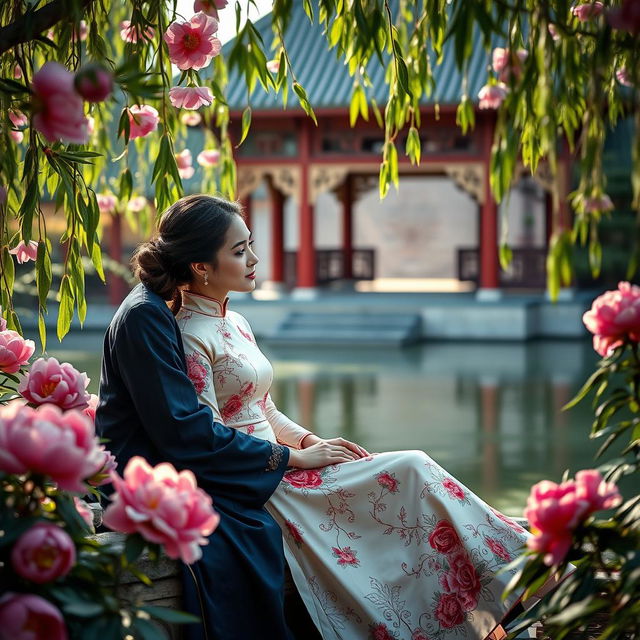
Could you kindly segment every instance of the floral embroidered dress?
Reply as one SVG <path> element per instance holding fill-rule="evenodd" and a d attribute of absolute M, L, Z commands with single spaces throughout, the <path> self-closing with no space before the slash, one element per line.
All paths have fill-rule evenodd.
<path fill-rule="evenodd" d="M 500 596 L 515 570 L 496 574 L 518 554 L 528 535 L 519 525 L 487 505 L 420 450 L 374 454 L 364 459 L 314 470 L 290 469 L 266 506 L 282 528 L 286 558 L 294 580 L 311 617 L 325 640 L 441 640 L 486 638 L 518 599 L 514 594 L 504 603 Z M 184 291 L 183 306 L 176 319 L 182 332 L 189 375 L 203 403 L 209 405 L 220 422 L 258 437 L 297 448 L 308 431 L 279 412 L 269 396 L 273 368 L 257 346 L 247 321 L 223 302 Z"/>

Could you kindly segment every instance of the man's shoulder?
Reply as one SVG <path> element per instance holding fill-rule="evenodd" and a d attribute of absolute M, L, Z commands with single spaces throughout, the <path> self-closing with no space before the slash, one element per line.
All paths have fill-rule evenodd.
<path fill-rule="evenodd" d="M 154 320 L 173 325 L 175 321 L 172 314 L 165 301 L 159 296 L 150 290 L 142 284 L 138 284 L 127 296 L 118 309 L 112 321 L 112 328 L 116 328 L 124 324 L 137 323 L 144 321 L 150 321 Z"/>

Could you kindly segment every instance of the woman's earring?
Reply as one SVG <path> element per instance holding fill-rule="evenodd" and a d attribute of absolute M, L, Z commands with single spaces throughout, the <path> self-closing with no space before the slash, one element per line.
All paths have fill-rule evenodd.
<path fill-rule="evenodd" d="M 209 273 L 205 272 L 204 277 L 204 285 L 207 286 L 208 284 L 208 274 Z"/>

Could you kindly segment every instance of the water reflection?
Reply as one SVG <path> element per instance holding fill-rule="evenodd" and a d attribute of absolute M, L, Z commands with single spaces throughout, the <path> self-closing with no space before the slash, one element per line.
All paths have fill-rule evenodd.
<path fill-rule="evenodd" d="M 433 344 L 401 350 L 390 350 L 265 348 L 275 367 L 274 399 L 283 412 L 325 437 L 343 434 L 374 451 L 421 448 L 486 500 L 501 509 L 514 513 L 520 512 L 531 484 L 545 477 L 559 480 L 564 470 L 591 466 L 595 445 L 587 439 L 591 419 L 588 407 L 578 407 L 567 413 L 560 410 L 588 376 L 596 360 L 589 344 L 581 341 L 565 342 L 554 341 L 505 344 Z"/>
<path fill-rule="evenodd" d="M 564 471 L 592 466 L 595 444 L 587 439 L 592 415 L 585 404 L 565 413 L 560 410 L 591 372 L 597 359 L 588 341 L 543 341 L 523 343 L 448 343 L 428 344 L 406 349 L 316 348 L 309 349 L 262 346 L 274 366 L 275 380 L 271 394 L 279 408 L 293 419 L 325 437 L 344 435 L 374 451 L 422 449 L 497 509 L 520 514 L 531 484 L 545 478 L 559 480 Z M 97 392 L 102 335 L 84 334 L 67 336 L 61 348 L 49 354 L 70 362 L 91 376 L 91 392 Z"/>

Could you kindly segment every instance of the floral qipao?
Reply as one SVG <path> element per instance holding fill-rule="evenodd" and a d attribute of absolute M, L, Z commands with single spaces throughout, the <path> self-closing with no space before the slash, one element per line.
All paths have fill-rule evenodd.
<path fill-rule="evenodd" d="M 518 598 L 515 594 L 503 602 L 500 596 L 515 570 L 496 573 L 517 556 L 528 535 L 518 524 L 491 508 L 421 451 L 379 453 L 356 461 L 311 470 L 293 469 L 287 472 L 266 506 L 282 528 L 286 561 L 310 615 L 325 640 L 352 640 L 356 638 L 415 640 L 485 639 Z M 226 303 L 186 292 L 177 319 L 183 335 L 190 376 L 203 403 L 208 404 L 223 423 L 268 440 L 297 448 L 308 431 L 277 411 L 268 393 L 272 378 L 271 366 L 256 344 L 247 321 L 239 314 L 226 310 Z"/>

